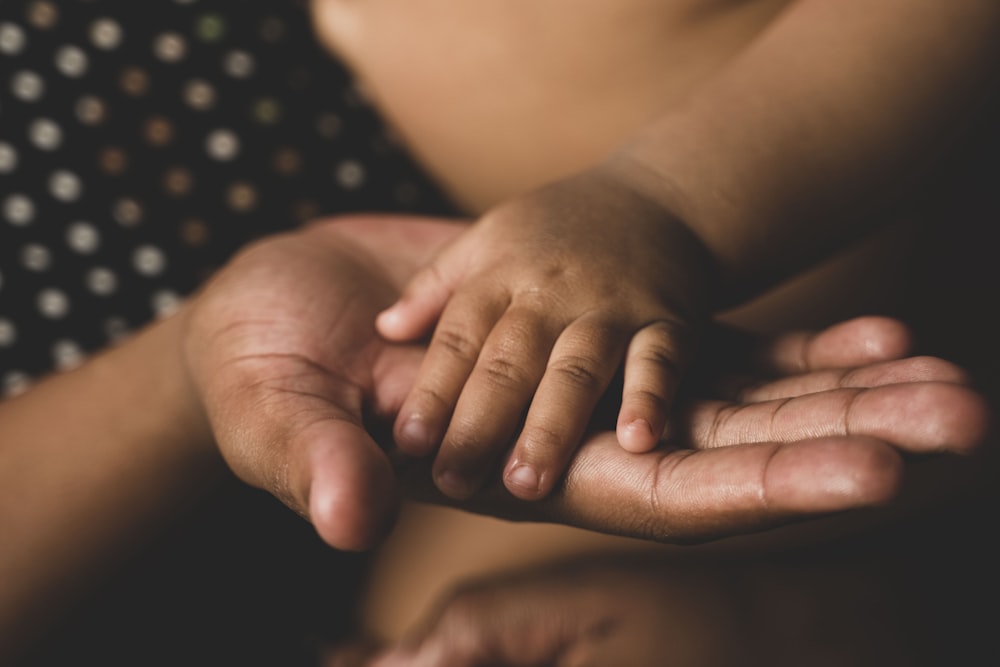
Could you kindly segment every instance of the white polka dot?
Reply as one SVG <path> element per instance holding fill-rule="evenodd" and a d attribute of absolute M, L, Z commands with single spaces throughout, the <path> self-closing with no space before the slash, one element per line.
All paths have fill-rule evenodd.
<path fill-rule="evenodd" d="M 137 225 L 142 221 L 143 213 L 142 207 L 136 200 L 129 198 L 123 198 L 116 201 L 113 206 L 112 211 L 113 218 L 124 227 L 132 227 Z"/>
<path fill-rule="evenodd" d="M 199 79 L 195 79 L 186 84 L 183 91 L 183 96 L 187 104 L 194 109 L 200 111 L 208 110 L 214 106 L 216 95 L 214 88 L 206 81 Z"/>
<path fill-rule="evenodd" d="M 172 63 L 177 62 L 183 59 L 187 52 L 187 44 L 181 35 L 171 32 L 159 35 L 154 42 L 153 47 L 154 54 L 162 61 Z"/>
<path fill-rule="evenodd" d="M 213 158 L 220 161 L 229 161 L 236 157 L 239 152 L 240 147 L 240 143 L 236 134 L 230 130 L 226 129 L 217 129 L 209 134 L 206 139 L 206 151 Z"/>
<path fill-rule="evenodd" d="M 56 170 L 51 176 L 49 182 L 49 190 L 53 197 L 60 201 L 67 202 L 71 202 L 77 200 L 80 196 L 82 192 L 82 183 L 79 177 L 75 173 L 65 170 Z"/>
<path fill-rule="evenodd" d="M 57 369 L 65 371 L 79 366 L 83 362 L 85 355 L 83 349 L 74 341 L 66 339 L 61 339 L 54 343 L 52 349 L 52 358 Z"/>
<path fill-rule="evenodd" d="M 90 37 L 94 45 L 99 48 L 105 50 L 110 50 L 115 48 L 120 44 L 122 37 L 122 30 L 119 24 L 110 18 L 103 18 L 94 21 L 91 25 L 90 32 Z"/>
<path fill-rule="evenodd" d="M 143 245 L 135 249 L 132 256 L 132 264 L 136 271 L 142 275 L 147 276 L 152 276 L 159 275 L 166 268 L 166 257 L 160 249 L 154 246 L 148 245 Z"/>
<path fill-rule="evenodd" d="M 18 161 L 18 157 L 16 149 L 6 142 L 0 142 L 0 173 L 11 173 L 16 168 Z"/>
<path fill-rule="evenodd" d="M 38 100 L 43 96 L 45 87 L 43 79 L 35 72 L 26 70 L 22 70 L 15 73 L 12 77 L 10 83 L 11 90 L 14 96 L 23 101 L 28 102 L 33 102 Z"/>
<path fill-rule="evenodd" d="M 60 48 L 55 55 L 55 63 L 58 70 L 67 77 L 77 78 L 86 73 L 89 63 L 86 53 L 81 49 L 73 45 L 67 45 Z"/>
<path fill-rule="evenodd" d="M 112 294 L 117 290 L 118 284 L 118 280 L 116 274 L 111 270 L 105 267 L 96 267 L 87 272 L 85 279 L 88 288 L 94 293 L 100 296 L 107 296 Z"/>
<path fill-rule="evenodd" d="M 59 125 L 50 119 L 46 118 L 38 118 L 29 125 L 29 137 L 33 144 L 40 149 L 49 151 L 57 149 L 62 144 L 62 131 Z"/>
<path fill-rule="evenodd" d="M 30 388 L 31 382 L 30 377 L 21 371 L 13 370 L 4 374 L 2 381 L 2 390 L 5 397 L 10 398 L 22 394 Z"/>
<path fill-rule="evenodd" d="M 48 270 L 51 266 L 52 262 L 52 255 L 48 248 L 35 242 L 24 246 L 21 251 L 20 258 L 22 265 L 27 269 L 33 271 L 40 272 Z"/>
<path fill-rule="evenodd" d="M 39 312 L 44 316 L 51 319 L 59 319 L 65 316 L 69 311 L 69 300 L 66 294 L 60 290 L 55 288 L 47 288 L 40 291 L 37 296 L 36 303 Z"/>
<path fill-rule="evenodd" d="M 0 318 L 0 347 L 10 347 L 17 341 L 17 331 L 15 325 L 8 319 L 4 318 Z"/>
<path fill-rule="evenodd" d="M 165 317 L 175 312 L 181 304 L 181 297 L 176 293 L 170 290 L 161 290 L 154 293 L 151 302 L 152 308 L 157 317 Z"/>
<path fill-rule="evenodd" d="M 30 224 L 34 220 L 35 212 L 35 206 L 31 199 L 22 194 L 11 194 L 3 201 L 3 214 L 7 221 L 16 226 L 22 226 Z"/>
<path fill-rule="evenodd" d="M 19 26 L 12 23 L 5 22 L 0 24 L 0 52 L 9 55 L 15 55 L 21 52 L 24 48 L 26 44 L 26 38 L 24 30 Z"/>
<path fill-rule="evenodd" d="M 355 189 L 359 187 L 364 183 L 365 177 L 365 172 L 364 168 L 359 162 L 352 160 L 346 160 L 337 165 L 335 172 L 335 178 L 339 185 L 346 189 Z"/>
<path fill-rule="evenodd" d="M 98 231 L 93 225 L 88 222 L 82 221 L 77 221 L 68 226 L 66 233 L 66 241 L 71 249 L 81 254 L 90 254 L 97 250 L 100 244 L 100 236 Z"/>
<path fill-rule="evenodd" d="M 240 50 L 235 50 L 227 53 L 223 60 L 223 68 L 225 72 L 231 76 L 238 78 L 246 78 L 253 74 L 255 63 L 253 57 L 247 52 Z"/>

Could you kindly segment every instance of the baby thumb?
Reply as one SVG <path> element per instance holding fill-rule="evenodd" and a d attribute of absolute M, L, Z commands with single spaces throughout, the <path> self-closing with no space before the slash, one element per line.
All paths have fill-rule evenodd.
<path fill-rule="evenodd" d="M 454 254 L 446 252 L 418 272 L 407 284 L 398 300 L 388 308 L 379 313 L 376 319 L 376 328 L 379 334 L 391 341 L 412 341 L 428 333 L 438 319 L 461 277 L 461 271 L 457 262 L 449 260 Z"/>

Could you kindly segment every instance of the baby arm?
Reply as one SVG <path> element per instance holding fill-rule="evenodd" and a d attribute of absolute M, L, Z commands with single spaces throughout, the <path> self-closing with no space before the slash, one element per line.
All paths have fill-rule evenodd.
<path fill-rule="evenodd" d="M 792 4 L 756 42 L 687 101 L 649 124 L 599 167 L 492 210 L 413 282 L 399 303 L 379 319 L 379 331 L 393 340 L 411 339 L 436 326 L 428 358 L 396 425 L 396 438 L 409 453 L 426 454 L 441 443 L 434 471 L 442 490 L 464 498 L 480 484 L 490 464 L 514 441 L 504 474 L 509 489 L 522 498 L 537 498 L 549 492 L 578 442 L 591 407 L 624 359 L 626 372 L 617 436 L 625 448 L 641 452 L 655 445 L 701 318 L 740 302 L 836 252 L 870 231 L 880 206 L 914 179 L 985 106 L 1000 30 L 1000 5 L 989 0 L 850 2 L 850 6 L 803 0 Z"/>
<path fill-rule="evenodd" d="M 928 0 L 850 0 L 836 3 L 802 0 L 791 4 L 747 50 L 679 107 L 646 126 L 613 157 L 630 183 L 678 215 L 707 246 L 719 272 L 721 301 L 736 304 L 866 235 L 894 198 L 912 189 L 943 154 L 972 127 L 991 118 L 987 114 L 997 102 L 995 81 L 1000 55 L 1000 4 L 992 0 L 961 0 L 945 3 Z"/>

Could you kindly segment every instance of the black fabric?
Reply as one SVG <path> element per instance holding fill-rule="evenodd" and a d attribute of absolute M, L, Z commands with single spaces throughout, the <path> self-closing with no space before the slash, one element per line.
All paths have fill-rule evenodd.
<path fill-rule="evenodd" d="M 11 393 L 24 390 L 31 379 L 54 368 L 67 367 L 174 306 L 239 247 L 259 235 L 288 228 L 315 216 L 355 211 L 450 212 L 451 208 L 393 141 L 343 69 L 317 44 L 301 2 L 265 2 L 100 0 L 61 2 L 3 0 L 0 4 L 0 326 L 0 387 Z"/>
<path fill-rule="evenodd" d="M 230 2 L 219 0 L 0 0 L 0 392 L 8 396 L 24 391 L 41 375 L 69 368 L 172 308 L 245 243 L 262 235 L 294 227 L 311 217 L 358 211 L 400 211 L 449 215 L 453 208 L 392 139 L 349 76 L 316 42 L 302 1 Z M 336 552 L 321 543 L 309 525 L 268 496 L 232 480 L 147 548 L 73 612 L 28 662 L 33 665 L 314 665 L 318 640 L 335 638 L 350 628 L 343 603 L 353 597 L 364 573 L 364 557 Z"/>

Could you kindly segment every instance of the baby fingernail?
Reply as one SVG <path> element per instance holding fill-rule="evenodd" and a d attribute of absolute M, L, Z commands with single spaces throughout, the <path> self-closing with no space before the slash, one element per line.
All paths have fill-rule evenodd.
<path fill-rule="evenodd" d="M 645 419 L 636 419 L 626 425 L 621 433 L 621 445 L 626 449 L 630 451 L 646 451 L 655 441 L 655 437 L 651 426 Z"/>
<path fill-rule="evenodd" d="M 437 487 L 446 495 L 453 498 L 464 499 L 471 495 L 472 491 L 470 485 L 463 476 L 453 470 L 444 470 L 436 475 L 435 480 Z"/>
<path fill-rule="evenodd" d="M 509 483 L 522 489 L 533 492 L 537 491 L 539 482 L 538 473 L 530 466 L 525 464 L 521 464 L 512 469 L 507 475 L 507 479 Z"/>
<path fill-rule="evenodd" d="M 426 424 L 419 417 L 414 417 L 407 420 L 400 429 L 399 436 L 400 442 L 404 450 L 411 451 L 411 453 L 421 453 L 429 447 L 431 438 L 429 429 Z"/>

